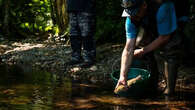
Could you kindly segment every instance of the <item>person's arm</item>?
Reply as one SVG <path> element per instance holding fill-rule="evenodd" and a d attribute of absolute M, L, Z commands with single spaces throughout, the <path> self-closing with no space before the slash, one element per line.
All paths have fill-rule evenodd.
<path fill-rule="evenodd" d="M 152 51 L 155 50 L 164 44 L 166 44 L 170 39 L 171 36 L 172 38 L 172 34 L 177 28 L 177 21 L 174 7 L 173 3 L 169 2 L 164 4 L 163 4 L 158 11 L 157 16 L 157 28 L 159 36 L 158 36 L 156 40 L 155 40 L 151 43 L 145 47 L 141 49 L 135 50 L 134 55 L 137 56 L 142 56 L 144 54 Z"/>
<path fill-rule="evenodd" d="M 132 39 L 127 39 L 125 48 L 124 49 L 122 54 L 121 63 L 120 78 L 121 80 L 125 80 L 126 82 L 127 74 L 127 73 L 131 64 L 133 58 L 135 45 L 136 39 L 134 38 Z M 125 81 L 124 83 L 126 83 Z"/>
<path fill-rule="evenodd" d="M 117 85 L 116 88 L 120 85 L 123 84 L 121 85 L 126 85 L 127 83 L 127 74 L 130 67 L 131 63 L 133 59 L 134 54 L 134 50 L 136 41 L 137 33 L 137 27 L 132 23 L 130 18 L 127 18 L 126 21 L 126 36 L 127 38 L 125 47 L 122 54 L 121 61 L 120 77 Z"/>
<path fill-rule="evenodd" d="M 168 42 L 171 36 L 172 35 L 162 35 L 160 36 L 155 40 L 151 43 L 145 47 L 144 48 L 135 50 L 134 55 L 134 56 L 138 56 L 138 57 L 143 55 L 144 54 L 148 53 L 157 49 L 160 48 L 160 47 Z"/>
<path fill-rule="evenodd" d="M 145 53 L 151 52 L 151 51 L 155 50 L 160 47 L 164 44 L 166 44 L 169 40 L 171 36 L 172 35 L 163 35 L 165 36 L 160 36 L 150 44 L 148 45 L 144 48 L 143 49 Z"/>

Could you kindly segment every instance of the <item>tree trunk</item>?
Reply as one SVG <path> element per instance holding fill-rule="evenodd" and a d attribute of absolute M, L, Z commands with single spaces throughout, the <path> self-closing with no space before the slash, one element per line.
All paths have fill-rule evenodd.
<path fill-rule="evenodd" d="M 10 35 L 9 24 L 9 18 L 10 4 L 10 0 L 4 0 L 4 12 L 3 25 L 3 30 L 5 34 L 5 36 L 9 36 Z"/>
<path fill-rule="evenodd" d="M 66 5 L 66 0 L 51 0 L 52 12 L 52 16 L 54 24 L 57 24 L 59 27 L 60 32 L 59 35 L 63 35 L 66 30 L 68 27 L 68 14 L 66 10 L 67 6 Z"/>

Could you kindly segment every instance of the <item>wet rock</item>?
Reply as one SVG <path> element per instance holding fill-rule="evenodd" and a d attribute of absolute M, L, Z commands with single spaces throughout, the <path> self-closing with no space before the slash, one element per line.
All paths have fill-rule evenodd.
<path fill-rule="evenodd" d="M 2 59 L 2 62 L 6 62 L 6 59 Z"/>
<path fill-rule="evenodd" d="M 49 52 L 48 54 L 47 52 L 43 55 L 48 56 L 49 56 Z"/>
<path fill-rule="evenodd" d="M 88 70 L 94 71 L 97 71 L 98 69 L 96 65 L 95 65 L 93 66 Z"/>
<path fill-rule="evenodd" d="M 34 63 L 39 66 L 42 64 L 39 62 Z"/>
<path fill-rule="evenodd" d="M 77 67 L 75 67 L 71 69 L 71 72 L 75 73 L 81 70 L 81 68 Z"/>
<path fill-rule="evenodd" d="M 65 54 L 71 54 L 72 51 L 71 50 L 67 50 L 66 52 L 65 50 Z"/>
<path fill-rule="evenodd" d="M 96 82 L 97 84 L 98 80 L 96 77 L 92 77 L 91 76 L 90 81 L 95 84 Z"/>

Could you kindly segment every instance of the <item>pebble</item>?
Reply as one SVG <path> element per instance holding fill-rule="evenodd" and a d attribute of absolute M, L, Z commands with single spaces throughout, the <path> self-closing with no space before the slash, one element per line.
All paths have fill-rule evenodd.
<path fill-rule="evenodd" d="M 37 65 L 41 65 L 41 63 L 39 62 L 34 63 Z"/>
<path fill-rule="evenodd" d="M 68 66 L 67 68 L 66 62 L 70 59 L 71 53 L 72 52 L 70 46 L 68 46 L 64 44 L 56 44 L 58 43 L 50 44 L 43 44 L 37 43 L 36 45 L 36 42 L 31 44 L 31 43 L 14 42 L 10 42 L 8 43 L 15 45 L 12 47 L 10 47 L 6 50 L 11 52 L 6 53 L 5 52 L 3 56 L 1 56 L 3 62 L 7 64 L 23 64 L 24 67 L 27 64 L 31 65 L 32 69 L 39 69 L 49 71 L 55 73 L 62 72 L 66 74 L 68 72 L 72 73 L 74 74 L 69 74 L 71 78 L 73 75 L 74 79 L 80 80 L 84 80 L 86 81 L 91 80 L 91 82 L 95 83 L 100 80 L 102 80 L 103 79 L 98 77 L 103 76 L 103 73 L 110 73 L 105 71 L 109 70 L 104 68 L 109 68 L 106 66 L 105 60 L 103 63 L 99 62 L 100 63 L 99 65 L 95 65 L 87 69 L 85 69 L 78 67 L 74 67 Z M 17 48 L 17 50 L 13 51 L 15 48 Z M 25 51 L 24 49 L 25 47 Z"/>
<path fill-rule="evenodd" d="M 71 50 L 67 50 L 66 52 L 65 50 L 65 54 L 71 54 Z"/>
<path fill-rule="evenodd" d="M 97 71 L 98 69 L 96 65 L 93 66 L 89 69 L 92 71 Z"/>
<path fill-rule="evenodd" d="M 77 67 L 75 67 L 71 69 L 71 72 L 77 72 L 81 70 L 81 68 Z"/>

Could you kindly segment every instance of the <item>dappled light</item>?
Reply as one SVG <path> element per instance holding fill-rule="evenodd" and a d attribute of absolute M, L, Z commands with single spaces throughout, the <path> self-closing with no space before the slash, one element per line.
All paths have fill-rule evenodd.
<path fill-rule="evenodd" d="M 148 0 L 144 2 L 141 0 L 110 0 L 0 0 L 0 110 L 195 110 L 195 30 L 195 0 L 190 0 L 188 5 L 187 0 L 166 0 L 160 3 Z M 123 10 L 127 15 L 121 17 Z M 167 24 L 174 29 L 165 28 Z M 158 27 L 163 23 L 162 30 Z M 165 3 L 164 12 L 160 13 L 163 9 Z M 182 11 L 187 11 L 181 16 Z"/>
<path fill-rule="evenodd" d="M 139 108 L 150 109 L 156 108 L 167 109 L 165 108 L 176 109 L 181 108 L 186 109 L 193 108 L 194 102 L 194 86 L 193 79 L 194 68 L 181 67 L 179 73 L 179 77 L 177 82 L 176 95 L 174 98 L 166 99 L 162 96 L 151 98 L 138 99 L 130 98 L 122 98 L 116 97 L 113 93 L 113 83 L 110 78 L 110 73 L 120 67 L 120 54 L 122 50 L 123 45 L 111 45 L 106 48 L 102 50 L 100 46 L 98 49 L 98 52 L 100 56 L 96 56 L 101 60 L 98 60 L 97 65 L 90 67 L 92 68 L 85 69 L 78 67 L 67 67 L 57 60 L 59 57 L 59 61 L 67 59 L 70 54 L 70 47 L 66 45 L 62 45 L 58 44 L 54 45 L 53 44 L 47 45 L 43 43 L 28 43 L 14 42 L 7 45 L 2 43 L 1 47 L 3 47 L 5 51 L 2 55 L 5 56 L 9 55 L 9 57 L 2 57 L 4 62 L 7 66 L 1 65 L 0 73 L 2 77 L 0 79 L 0 106 L 1 104 L 5 105 L 1 108 L 7 108 L 8 106 L 22 108 L 36 108 L 49 109 L 53 108 L 61 110 L 69 108 L 73 110 L 78 109 L 101 109 L 116 110 L 129 109 L 133 107 Z M 17 66 L 13 63 L 11 64 L 7 62 L 24 62 Z M 52 66 L 53 65 L 52 73 L 48 72 L 43 72 L 49 70 Z M 164 87 L 163 80 L 160 87 Z M 38 66 L 27 66 L 32 64 Z M 56 64 L 60 63 L 57 69 Z M 18 59 L 13 56 L 18 56 Z M 55 50 L 55 54 L 54 51 L 49 50 Z M 27 60 L 24 58 L 29 58 Z M 41 69 L 43 71 L 38 71 Z"/>

